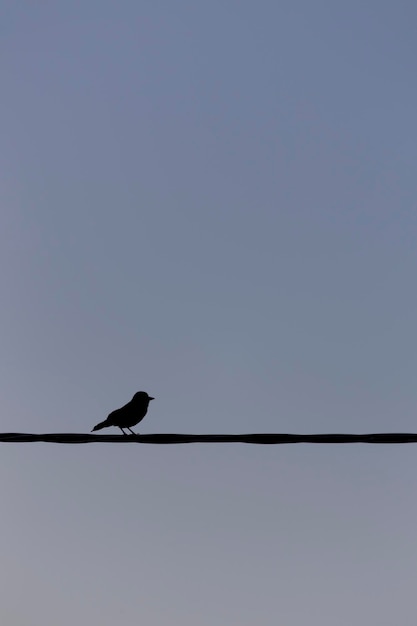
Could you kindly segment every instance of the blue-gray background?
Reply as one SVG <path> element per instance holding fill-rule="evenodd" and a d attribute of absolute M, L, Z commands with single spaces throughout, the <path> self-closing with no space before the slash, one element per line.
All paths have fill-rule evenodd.
<path fill-rule="evenodd" d="M 141 388 L 157 397 L 140 432 L 354 432 L 417 431 L 416 162 L 416 4 L 411 1 L 223 1 L 82 1 L 66 2 L 0 2 L 1 158 L 0 278 L 1 282 L 1 432 L 85 432 Z M 1 621 L 13 626 L 212 624 L 414 626 L 417 573 L 417 447 L 356 445 L 291 446 L 197 445 L 182 446 L 6 444 L 1 446 Z"/>

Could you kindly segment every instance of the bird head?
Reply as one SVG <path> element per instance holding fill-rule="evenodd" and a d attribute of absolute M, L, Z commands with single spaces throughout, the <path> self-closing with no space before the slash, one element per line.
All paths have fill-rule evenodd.
<path fill-rule="evenodd" d="M 148 403 L 155 398 L 150 396 L 145 392 L 144 391 L 140 391 L 135 393 L 132 399 L 132 402 L 138 402 L 143 403 L 148 402 Z"/>

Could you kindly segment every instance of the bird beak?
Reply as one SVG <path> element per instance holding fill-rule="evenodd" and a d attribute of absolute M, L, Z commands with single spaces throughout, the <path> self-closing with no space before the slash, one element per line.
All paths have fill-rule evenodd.
<path fill-rule="evenodd" d="M 148 400 L 150 401 L 156 399 L 153 397 L 148 396 Z"/>

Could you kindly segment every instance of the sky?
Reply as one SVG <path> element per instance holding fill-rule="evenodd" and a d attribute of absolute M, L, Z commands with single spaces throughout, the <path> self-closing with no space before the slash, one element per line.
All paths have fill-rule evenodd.
<path fill-rule="evenodd" d="M 0 1 L 0 341 L 1 432 L 86 432 L 142 389 L 155 397 L 139 433 L 312 433 L 415 432 L 417 408 L 416 181 L 416 4 L 410 0 L 331 2 L 323 0 L 237 1 L 92 0 L 36 3 Z M 417 571 L 416 445 L 253 445 L 237 444 L 158 445 L 1 443 L 0 467 L 1 517 L 0 619 L 9 626 L 197 625 L 374 626 L 414 626 Z"/>

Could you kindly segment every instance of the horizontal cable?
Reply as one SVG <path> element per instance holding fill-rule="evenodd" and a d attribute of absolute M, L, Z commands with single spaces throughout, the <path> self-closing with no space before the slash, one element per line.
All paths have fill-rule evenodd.
<path fill-rule="evenodd" d="M 411 443 L 417 442 L 417 434 L 411 433 L 344 434 L 312 434 L 308 435 L 288 434 L 269 434 L 271 433 L 234 435 L 228 434 L 169 434 L 113 435 L 101 435 L 69 433 L 43 434 L 9 433 L 2 433 L 0 437 L 0 442 L 20 443 L 25 442 L 44 442 L 69 444 L 92 443 L 129 443 L 162 444 L 205 443 L 240 443 L 263 444 L 314 443 L 371 443 L 388 444 Z"/>

